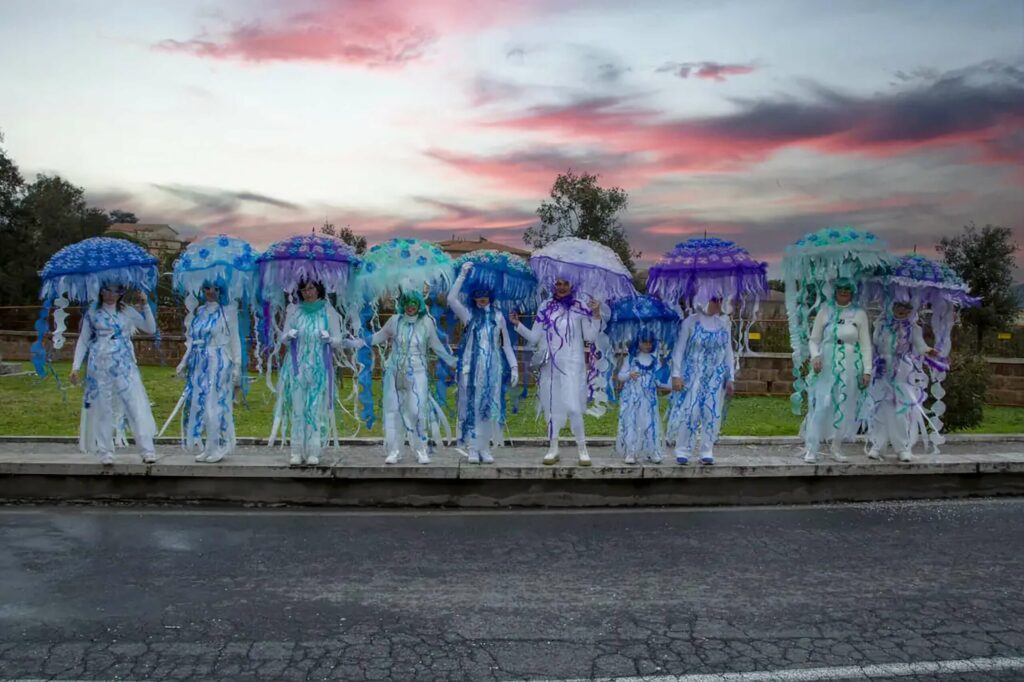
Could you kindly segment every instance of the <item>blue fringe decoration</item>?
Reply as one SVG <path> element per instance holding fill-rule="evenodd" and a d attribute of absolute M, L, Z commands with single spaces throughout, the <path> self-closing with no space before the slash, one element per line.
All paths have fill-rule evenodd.
<path fill-rule="evenodd" d="M 369 429 L 373 428 L 376 420 L 372 388 L 373 384 L 372 372 L 374 350 L 370 343 L 372 335 L 367 329 L 367 325 L 373 316 L 373 310 L 370 305 L 364 304 L 360 311 L 362 338 L 366 344 L 357 351 L 357 359 L 362 368 L 357 379 L 359 387 L 359 400 L 361 408 L 360 417 Z"/>
<path fill-rule="evenodd" d="M 46 378 L 48 361 L 47 352 L 43 344 L 44 335 L 49 331 L 48 318 L 53 302 L 53 297 L 47 297 L 44 301 L 39 315 L 35 323 L 35 328 L 37 332 L 37 336 L 36 340 L 31 347 L 33 365 L 38 376 L 42 378 Z"/>
<path fill-rule="evenodd" d="M 250 304 L 248 292 L 246 292 L 241 300 L 238 311 L 238 321 L 241 349 L 240 386 L 243 398 L 243 401 L 247 401 L 249 390 L 248 370 L 249 362 L 249 340 L 251 329 Z"/>

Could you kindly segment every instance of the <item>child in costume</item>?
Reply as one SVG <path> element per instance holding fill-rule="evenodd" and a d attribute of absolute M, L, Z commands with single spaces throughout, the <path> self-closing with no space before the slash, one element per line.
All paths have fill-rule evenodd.
<path fill-rule="evenodd" d="M 83 452 L 98 454 L 103 465 L 112 465 L 116 424 L 119 415 L 126 417 L 136 442 L 142 450 L 142 461 L 149 464 L 156 460 L 153 440 L 156 433 L 156 427 L 149 402 L 136 361 L 131 337 L 137 330 L 150 335 L 156 332 L 156 322 L 148 305 L 143 301 L 138 309 L 124 304 L 125 288 L 108 284 L 100 289 L 100 303 L 84 310 L 81 330 L 75 350 L 70 381 L 78 386 L 82 365 L 86 365 L 79 445 Z"/>
<path fill-rule="evenodd" d="M 842 443 L 853 439 L 859 428 L 859 414 L 871 376 L 873 356 L 868 318 L 864 310 L 853 302 L 856 286 L 852 279 L 842 278 L 834 281 L 834 298 L 819 310 L 815 318 L 809 341 L 812 375 L 807 384 L 808 411 L 801 427 L 801 434 L 805 440 L 804 462 L 817 462 L 820 444 L 824 441 L 829 442 L 832 456 L 838 461 L 844 462 L 848 459 L 842 452 Z"/>
<path fill-rule="evenodd" d="M 390 343 L 390 352 L 385 362 L 383 384 L 384 440 L 386 455 L 385 464 L 397 464 L 401 458 L 401 447 L 406 438 L 411 443 L 420 464 L 429 464 L 428 436 L 440 441 L 439 424 L 447 425 L 447 418 L 429 390 L 428 368 L 428 350 L 432 350 L 437 357 L 451 367 L 456 366 L 456 360 L 440 340 L 433 318 L 427 314 L 427 307 L 423 295 L 416 291 L 405 291 L 399 298 L 397 311 L 371 339 L 373 345 Z"/>
<path fill-rule="evenodd" d="M 868 426 L 869 458 L 882 460 L 882 452 L 890 444 L 901 462 L 912 462 L 912 448 L 919 440 L 930 441 L 931 419 L 925 410 L 925 402 L 929 381 L 924 365 L 929 364 L 943 371 L 948 369 L 937 361 L 939 353 L 925 342 L 913 305 L 908 301 L 897 300 L 875 323 L 873 339 L 875 355 L 875 370 L 870 389 L 872 413 Z"/>
<path fill-rule="evenodd" d="M 471 310 L 461 302 L 461 291 L 466 277 L 473 268 L 472 262 L 463 265 L 447 297 L 448 304 L 465 326 L 458 356 L 458 396 L 459 440 L 469 448 L 469 463 L 494 463 L 490 445 L 503 442 L 505 386 L 516 386 L 518 382 L 518 365 L 503 314 L 492 305 L 492 292 L 480 285 L 470 293 L 475 306 Z"/>
<path fill-rule="evenodd" d="M 687 464 L 699 437 L 700 443 L 699 456 L 701 464 L 714 465 L 713 447 L 719 436 L 725 411 L 725 399 L 733 394 L 735 368 L 730 319 L 721 313 L 721 298 L 711 298 L 703 309 L 695 311 L 682 321 L 672 356 L 672 395 L 668 423 L 670 438 L 674 436 L 676 463 L 683 465 Z"/>
<path fill-rule="evenodd" d="M 640 456 L 656 463 L 662 461 L 663 434 L 658 394 L 658 389 L 667 389 L 669 385 L 659 380 L 658 344 L 655 334 L 649 330 L 641 330 L 633 341 L 617 375 L 618 381 L 624 385 L 619 394 L 620 409 L 616 445 L 616 452 L 624 458 L 625 464 L 635 464 Z"/>
<path fill-rule="evenodd" d="M 219 462 L 237 446 L 233 416 L 234 388 L 240 382 L 242 367 L 242 355 L 237 306 L 223 302 L 223 287 L 214 282 L 207 282 L 203 288 L 206 303 L 195 310 L 186 337 L 186 352 L 176 370 L 176 374 L 185 377 L 185 387 L 182 397 L 182 430 L 185 448 L 200 448 L 195 461 L 211 463 Z"/>
<path fill-rule="evenodd" d="M 572 284 L 563 278 L 554 282 L 554 294 L 541 305 L 532 328 L 528 328 L 520 322 L 518 312 L 510 312 L 510 320 L 519 334 L 531 344 L 538 344 L 543 355 L 538 385 L 538 405 L 546 417 L 549 448 L 543 459 L 544 465 L 553 465 L 559 461 L 559 434 L 567 419 L 577 443 L 579 466 L 590 466 L 592 462 L 587 449 L 583 417 L 588 397 L 588 373 L 584 342 L 596 343 L 603 327 L 601 303 L 592 299 L 587 307 L 574 297 Z"/>

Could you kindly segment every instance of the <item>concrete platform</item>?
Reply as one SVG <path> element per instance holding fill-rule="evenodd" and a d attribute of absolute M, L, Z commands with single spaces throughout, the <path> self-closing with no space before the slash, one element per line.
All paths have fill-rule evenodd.
<path fill-rule="evenodd" d="M 469 464 L 454 448 L 440 448 L 430 465 L 420 465 L 409 455 L 397 466 L 384 466 L 381 446 L 375 441 L 351 440 L 339 448 L 327 450 L 320 467 L 288 467 L 286 450 L 247 443 L 223 463 L 202 465 L 170 441 L 158 445 L 158 461 L 146 466 L 132 449 L 118 453 L 114 467 L 102 467 L 95 458 L 79 453 L 72 439 L 0 438 L 0 500 L 127 501 L 194 503 L 428 507 L 562 507 L 790 504 L 888 499 L 943 498 L 1024 494 L 1024 436 L 954 437 L 937 456 L 920 455 L 911 463 L 869 461 L 858 444 L 846 446 L 850 462 L 803 463 L 796 438 L 725 438 L 716 449 L 716 464 L 679 466 L 672 462 L 624 465 L 604 438 L 591 445 L 592 467 L 575 466 L 575 447 L 565 446 L 561 465 L 542 466 L 543 447 L 534 440 L 497 450 L 495 465 Z"/>

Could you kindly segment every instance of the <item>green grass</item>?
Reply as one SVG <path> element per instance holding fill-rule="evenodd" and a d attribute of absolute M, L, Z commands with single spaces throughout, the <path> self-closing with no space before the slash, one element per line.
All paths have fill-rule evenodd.
<path fill-rule="evenodd" d="M 69 362 L 54 364 L 66 390 L 66 400 L 52 378 L 41 380 L 34 376 L 0 376 L 0 435 L 74 436 L 78 433 L 81 389 L 66 384 Z M 731 403 L 723 429 L 723 435 L 780 436 L 797 434 L 801 419 L 791 413 L 788 398 L 762 397 L 737 397 Z M 265 437 L 269 435 L 274 395 L 268 390 L 264 378 L 257 376 L 252 384 L 247 407 L 238 406 L 235 413 L 237 434 L 241 436 Z M 159 429 L 177 402 L 183 383 L 174 377 L 173 368 L 144 366 L 142 370 L 144 383 L 153 406 L 153 410 Z M 986 406 L 983 424 L 967 433 L 1024 433 L 1024 408 Z M 544 424 L 535 417 L 535 403 L 532 397 L 522 402 L 518 414 L 508 414 L 508 434 L 513 437 L 544 436 Z M 617 407 L 613 405 L 601 418 L 585 417 L 588 435 L 614 437 L 617 425 Z M 339 427 L 343 435 L 380 436 L 379 383 L 375 388 L 378 398 L 378 421 L 371 431 L 362 426 L 356 434 L 354 419 L 340 412 Z M 177 425 L 172 425 L 164 435 L 177 435 Z M 350 392 L 351 383 L 346 379 L 342 393 Z M 449 392 L 449 404 L 454 405 L 454 388 Z"/>

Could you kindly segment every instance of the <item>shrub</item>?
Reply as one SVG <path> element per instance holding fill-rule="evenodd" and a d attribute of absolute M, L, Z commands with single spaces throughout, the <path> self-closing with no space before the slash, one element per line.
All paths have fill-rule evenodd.
<path fill-rule="evenodd" d="M 946 394 L 944 398 L 946 410 L 942 418 L 945 425 L 945 431 L 950 432 L 971 428 L 979 425 L 983 417 L 983 408 L 990 372 L 990 366 L 983 357 L 975 354 L 954 353 L 952 357 L 950 371 L 943 384 Z"/>

